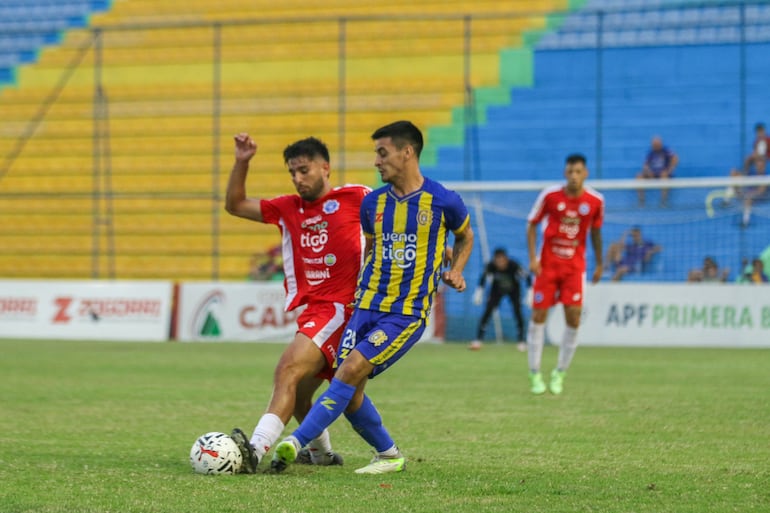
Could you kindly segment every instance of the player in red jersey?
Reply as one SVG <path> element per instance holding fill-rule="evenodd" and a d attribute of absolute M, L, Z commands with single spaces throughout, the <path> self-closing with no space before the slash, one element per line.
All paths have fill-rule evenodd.
<path fill-rule="evenodd" d="M 557 366 L 552 372 L 549 387 L 552 393 L 559 394 L 563 391 L 563 380 L 577 347 L 577 331 L 580 323 L 586 271 L 585 248 L 589 231 L 596 262 L 592 283 L 598 282 L 603 272 L 601 228 L 604 214 L 604 200 L 602 195 L 583 184 L 588 175 L 585 156 L 577 154 L 567 156 L 565 170 L 566 184 L 549 187 L 541 192 L 528 216 L 527 238 L 530 264 L 530 269 L 534 275 L 532 313 L 527 336 L 531 391 L 536 394 L 544 393 L 546 388 L 540 369 L 548 309 L 559 302 L 563 304 L 566 326 L 560 347 Z M 544 222 L 542 245 L 539 260 L 536 254 L 537 227 Z"/>
<path fill-rule="evenodd" d="M 358 273 L 363 262 L 364 237 L 360 226 L 359 213 L 362 199 L 371 190 L 363 185 L 330 186 L 329 152 L 324 143 L 312 137 L 295 142 L 284 149 L 284 158 L 297 193 L 269 199 L 250 198 L 246 196 L 245 185 L 250 160 L 256 154 L 257 144 L 247 133 L 235 136 L 235 162 L 227 185 L 226 210 L 233 215 L 278 226 L 281 232 L 284 267 L 287 311 L 306 306 L 298 318 L 298 330 L 293 340 L 282 355 L 274 371 L 273 393 L 266 411 L 257 424 L 250 439 L 237 427 L 231 435 L 244 453 L 244 473 L 255 473 L 259 462 L 281 434 L 292 414 L 300 423 L 310 409 L 313 395 L 324 379 L 332 379 L 341 335 L 351 314 Z M 314 464 L 341 464 L 341 457 L 332 451 L 328 433 L 324 432 L 308 444 L 310 458 Z"/>

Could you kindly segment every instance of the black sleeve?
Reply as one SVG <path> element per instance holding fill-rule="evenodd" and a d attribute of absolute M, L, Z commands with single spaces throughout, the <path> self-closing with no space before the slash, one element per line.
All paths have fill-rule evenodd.
<path fill-rule="evenodd" d="M 514 265 L 516 277 L 515 278 L 518 283 L 523 278 L 526 282 L 526 286 L 531 288 L 532 282 L 530 273 L 525 270 L 517 261 L 511 259 Z"/>
<path fill-rule="evenodd" d="M 487 274 L 491 272 L 490 268 L 492 264 L 491 265 L 491 262 L 485 266 L 484 270 L 481 275 L 479 282 L 479 287 L 483 287 L 485 286 Z"/>

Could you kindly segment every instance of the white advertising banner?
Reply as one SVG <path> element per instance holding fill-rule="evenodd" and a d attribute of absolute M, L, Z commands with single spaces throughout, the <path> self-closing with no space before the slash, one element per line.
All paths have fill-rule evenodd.
<path fill-rule="evenodd" d="M 600 283 L 596 285 L 588 285 L 585 296 L 583 316 L 578 337 L 580 345 L 731 347 L 770 347 L 770 285 L 684 283 L 678 284 L 653 284 Z M 564 326 L 564 317 L 560 304 L 549 312 L 547 326 L 547 338 L 555 344 L 559 343 Z"/>
<path fill-rule="evenodd" d="M 150 281 L 32 280 L 0 280 L 0 337 L 11 338 L 78 339 L 144 341 L 168 341 L 171 312 L 172 284 L 168 282 Z"/>
<path fill-rule="evenodd" d="M 296 321 L 301 309 L 290 312 L 284 312 L 285 293 L 281 282 L 247 282 L 243 283 L 211 282 L 192 282 L 179 285 L 176 336 L 179 341 L 245 341 L 288 342 L 292 340 L 297 328 Z"/>
<path fill-rule="evenodd" d="M 179 284 L 176 337 L 180 341 L 230 341 L 253 342 L 291 342 L 297 330 L 296 318 L 300 315 L 302 308 L 289 312 L 284 312 L 285 292 L 281 282 L 247 282 L 243 283 L 211 282 L 192 283 Z M 427 341 L 432 340 L 434 334 L 432 322 L 426 330 L 422 340 Z"/>

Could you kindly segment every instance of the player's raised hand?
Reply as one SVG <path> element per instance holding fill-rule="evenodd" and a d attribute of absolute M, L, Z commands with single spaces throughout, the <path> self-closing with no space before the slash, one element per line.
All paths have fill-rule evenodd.
<path fill-rule="evenodd" d="M 234 137 L 235 143 L 235 158 L 239 161 L 248 161 L 254 156 L 257 150 L 257 143 L 246 133 L 239 133 Z"/>
<path fill-rule="evenodd" d="M 457 271 L 451 270 L 447 270 L 442 273 L 442 278 L 445 283 L 459 292 L 463 292 L 466 288 L 466 282 L 462 273 Z"/>

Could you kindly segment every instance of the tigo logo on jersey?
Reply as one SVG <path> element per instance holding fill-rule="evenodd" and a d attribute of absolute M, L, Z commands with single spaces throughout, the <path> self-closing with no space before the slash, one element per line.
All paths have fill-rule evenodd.
<path fill-rule="evenodd" d="M 406 269 L 412 266 L 417 257 L 417 234 L 384 233 L 382 236 L 383 247 L 382 248 L 382 259 L 384 262 L 391 261 L 397 266 L 402 269 Z"/>
<path fill-rule="evenodd" d="M 324 221 L 322 216 L 317 215 L 302 222 L 301 227 L 312 233 L 302 233 L 300 236 L 300 243 L 302 247 L 310 247 L 314 253 L 318 253 L 322 251 L 328 241 L 329 234 L 327 230 L 328 222 Z M 337 208 L 340 206 L 337 202 Z M 334 200 L 329 200 L 328 203 Z"/>
<path fill-rule="evenodd" d="M 370 343 L 376 347 L 378 347 L 384 343 L 388 340 L 387 334 L 382 330 L 378 330 L 369 335 L 368 340 Z"/>
<path fill-rule="evenodd" d="M 580 230 L 580 218 L 576 217 L 563 217 L 559 226 L 559 232 L 567 236 L 568 238 L 573 239 L 579 234 Z"/>
<path fill-rule="evenodd" d="M 303 233 L 300 237 L 300 243 L 302 247 L 310 247 L 314 253 L 322 252 L 328 240 L 329 236 L 324 227 L 319 233 Z"/>

